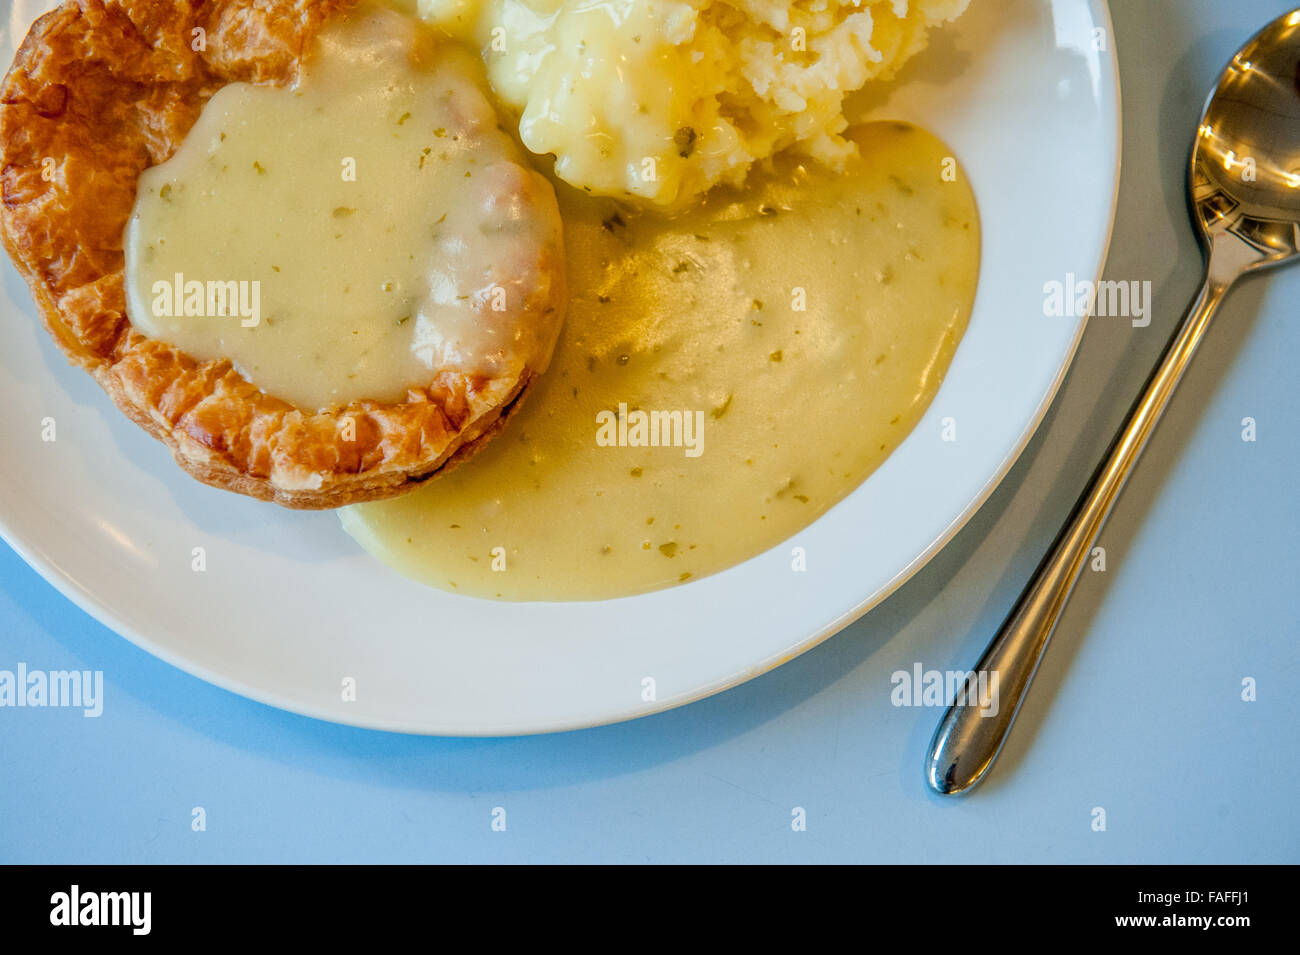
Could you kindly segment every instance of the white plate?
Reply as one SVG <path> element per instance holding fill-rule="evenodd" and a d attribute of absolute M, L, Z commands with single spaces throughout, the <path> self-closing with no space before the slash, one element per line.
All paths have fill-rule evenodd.
<path fill-rule="evenodd" d="M 1096 278 L 1104 260 L 1118 182 L 1119 94 L 1109 17 L 1102 0 L 974 0 L 968 13 L 909 67 L 874 113 L 919 122 L 949 141 L 973 182 L 982 216 L 983 260 L 975 312 L 941 391 L 917 429 L 864 485 L 791 541 L 724 573 L 651 595 L 587 604 L 507 604 L 449 595 L 411 583 L 362 553 L 329 513 L 294 513 L 205 487 L 182 474 L 165 449 L 121 415 L 86 374 L 69 367 L 40 327 L 25 287 L 6 263 L 0 299 L 0 457 L 0 532 L 28 563 L 88 613 L 146 650 L 205 680 L 269 704 L 329 720 L 382 729 L 453 735 L 505 735 L 583 727 L 664 710 L 730 687 L 808 650 L 875 605 L 921 567 L 959 529 L 1007 472 L 1039 423 L 1076 349 L 1084 320 L 1044 317 L 1043 284 L 1051 279 Z M 5 63 L 45 0 L 6 3 Z M 808 572 L 791 572 L 789 550 L 795 542 L 808 552 Z M 958 420 L 958 441 L 940 441 L 941 418 Z M 356 680 L 356 701 L 342 700 L 344 679 Z M 56 441 L 41 440 L 46 417 L 56 422 Z M 645 677 L 655 680 L 656 701 L 642 700 Z M 206 572 L 192 570 L 192 553 L 205 551 Z"/>

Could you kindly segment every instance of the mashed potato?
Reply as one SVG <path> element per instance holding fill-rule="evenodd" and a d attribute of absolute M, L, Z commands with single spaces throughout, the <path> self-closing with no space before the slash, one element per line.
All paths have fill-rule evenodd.
<path fill-rule="evenodd" d="M 844 138 L 843 98 L 872 79 L 886 79 L 926 44 L 928 28 L 958 17 L 969 0 L 547 0 L 419 0 L 420 15 L 442 29 L 481 47 L 492 85 L 504 103 L 520 112 L 519 129 L 524 144 L 536 154 L 555 153 L 557 176 L 596 194 L 639 197 L 661 206 L 679 205 L 720 182 L 740 182 L 751 164 L 791 145 L 838 169 L 856 148 Z"/>

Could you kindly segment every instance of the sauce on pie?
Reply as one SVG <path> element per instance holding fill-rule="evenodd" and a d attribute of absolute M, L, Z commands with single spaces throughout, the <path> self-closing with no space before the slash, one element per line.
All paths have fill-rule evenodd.
<path fill-rule="evenodd" d="M 550 189 L 536 173 L 519 168 L 521 152 L 502 131 L 481 87 L 481 66 L 468 52 L 434 42 L 428 29 L 392 10 L 367 5 L 324 29 L 298 83 L 290 88 L 231 84 L 216 92 L 174 156 L 143 174 L 125 239 L 128 310 L 133 326 L 202 360 L 229 358 L 239 372 L 262 390 L 312 412 L 360 400 L 399 401 L 442 369 L 501 375 L 526 363 L 537 372 L 545 367 L 561 315 L 529 316 L 519 306 L 525 291 L 495 277 L 559 232 L 552 199 L 543 211 L 517 200 L 521 190 Z"/>

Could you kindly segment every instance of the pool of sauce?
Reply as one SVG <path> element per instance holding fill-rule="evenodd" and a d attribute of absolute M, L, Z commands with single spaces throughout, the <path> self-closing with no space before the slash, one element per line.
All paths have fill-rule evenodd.
<path fill-rule="evenodd" d="M 670 219 L 633 211 L 558 184 L 573 300 L 551 365 L 505 432 L 470 461 L 405 497 L 343 509 L 342 526 L 372 554 L 414 580 L 461 594 L 508 600 L 592 600 L 634 594 L 700 579 L 750 558 L 796 534 L 861 484 L 907 435 L 933 399 L 966 326 L 975 295 L 980 245 L 977 209 L 968 182 L 942 142 L 918 127 L 877 122 L 853 130 L 862 158 L 846 175 L 831 175 L 786 156 L 752 177 L 744 191 L 715 191 L 704 205 Z"/>

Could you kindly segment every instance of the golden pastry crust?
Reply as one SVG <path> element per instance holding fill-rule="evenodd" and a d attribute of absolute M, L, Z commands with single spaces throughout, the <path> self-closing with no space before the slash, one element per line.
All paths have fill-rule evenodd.
<path fill-rule="evenodd" d="M 227 360 L 202 362 L 131 327 L 125 304 L 123 237 L 141 171 L 170 157 L 216 90 L 230 82 L 291 84 L 322 22 L 353 5 L 351 0 L 71 0 L 33 24 L 0 90 L 0 223 L 6 248 L 29 285 L 47 329 L 72 363 L 87 369 L 126 415 L 170 447 L 179 465 L 203 482 L 293 508 L 326 508 L 401 494 L 469 455 L 499 430 L 541 368 L 526 367 L 498 378 L 440 370 L 426 388 L 410 389 L 403 403 L 359 401 L 333 412 L 306 412 L 263 392 L 242 377 Z M 563 253 L 557 230 L 556 241 L 544 244 L 529 261 L 501 263 L 511 285 L 527 290 L 519 308 L 550 323 L 565 304 Z M 533 174 L 517 178 L 526 203 L 548 202 Z"/>

